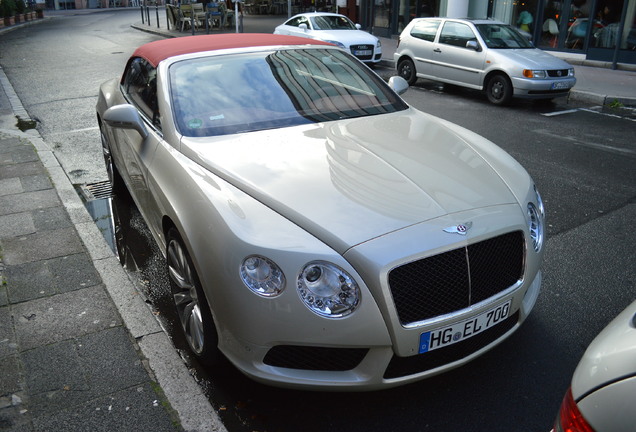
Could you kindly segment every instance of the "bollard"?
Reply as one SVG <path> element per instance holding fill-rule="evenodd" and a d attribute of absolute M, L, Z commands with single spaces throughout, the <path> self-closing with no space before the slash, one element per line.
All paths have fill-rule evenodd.
<path fill-rule="evenodd" d="M 158 9 L 158 5 L 159 4 L 155 3 L 156 16 L 157 24 L 157 28 L 160 28 L 159 14 Z"/>
<path fill-rule="evenodd" d="M 143 4 L 140 4 L 140 8 L 141 14 L 142 24 L 145 24 L 144 15 Z"/>

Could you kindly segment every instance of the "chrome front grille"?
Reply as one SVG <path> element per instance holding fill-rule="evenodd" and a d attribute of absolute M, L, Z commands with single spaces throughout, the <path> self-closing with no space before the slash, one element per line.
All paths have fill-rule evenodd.
<path fill-rule="evenodd" d="M 515 284 L 523 277 L 525 246 L 523 232 L 516 231 L 403 265 L 392 270 L 389 274 L 389 285 L 401 325 L 418 322 L 466 308 L 493 296 Z"/>

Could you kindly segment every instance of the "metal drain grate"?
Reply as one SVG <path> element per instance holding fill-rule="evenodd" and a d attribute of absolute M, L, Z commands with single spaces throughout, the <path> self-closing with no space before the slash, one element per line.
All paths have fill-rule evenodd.
<path fill-rule="evenodd" d="M 80 185 L 79 189 L 82 193 L 84 197 L 87 201 L 99 199 L 110 198 L 112 194 L 111 186 L 109 181 L 103 181 L 101 182 L 92 183 L 88 184 Z"/>

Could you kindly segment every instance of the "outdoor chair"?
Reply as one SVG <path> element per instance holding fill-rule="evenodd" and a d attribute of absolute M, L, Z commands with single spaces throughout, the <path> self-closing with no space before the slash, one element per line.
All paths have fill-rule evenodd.
<path fill-rule="evenodd" d="M 219 5 L 222 13 L 224 17 L 224 25 L 227 26 L 234 26 L 235 24 L 235 15 L 234 11 L 228 8 L 226 3 L 224 2 L 220 2 Z"/>
<path fill-rule="evenodd" d="M 179 8 L 179 15 L 180 31 L 183 32 L 186 26 L 190 27 L 194 21 L 194 28 L 196 29 L 202 26 L 205 19 L 205 13 L 203 10 L 203 5 L 198 3 L 191 4 L 181 4 Z"/>
<path fill-rule="evenodd" d="M 210 28 L 218 27 L 219 29 L 223 26 L 225 18 L 224 14 L 222 12 L 221 6 L 217 3 L 208 3 L 206 7 L 207 17 L 207 21 Z"/>
<path fill-rule="evenodd" d="M 175 5 L 170 4 L 166 4 L 166 12 L 170 26 L 175 29 L 178 29 L 180 25 L 179 20 L 179 12 Z"/>

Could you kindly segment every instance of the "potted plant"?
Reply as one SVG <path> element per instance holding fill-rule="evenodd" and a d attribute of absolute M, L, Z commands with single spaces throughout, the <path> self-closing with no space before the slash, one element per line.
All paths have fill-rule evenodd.
<path fill-rule="evenodd" d="M 24 22 L 26 21 L 25 16 L 26 4 L 25 6 L 24 0 L 15 0 L 15 7 L 16 11 L 15 13 L 16 23 L 19 22 Z"/>
<path fill-rule="evenodd" d="M 14 19 L 14 15 L 16 10 L 15 0 L 1 0 L 0 7 L 0 15 L 2 16 L 5 26 L 9 26 L 15 23 Z"/>

